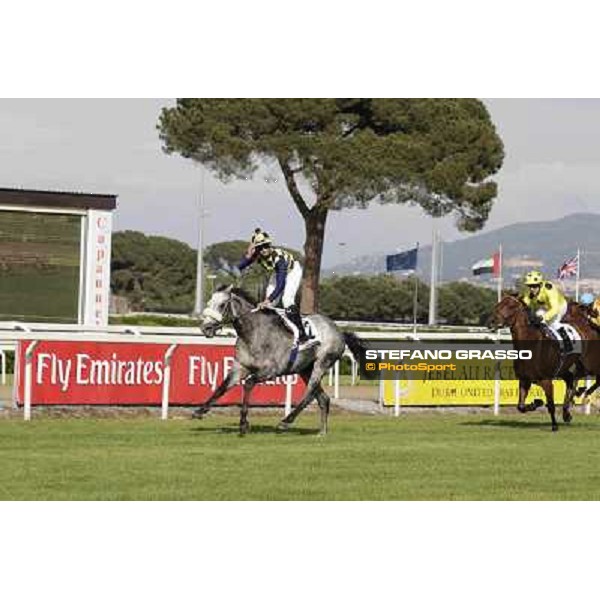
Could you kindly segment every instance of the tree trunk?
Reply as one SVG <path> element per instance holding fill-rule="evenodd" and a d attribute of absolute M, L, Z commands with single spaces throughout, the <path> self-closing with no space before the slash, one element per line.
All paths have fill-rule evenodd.
<path fill-rule="evenodd" d="M 306 314 L 314 313 L 318 311 L 319 294 L 319 283 L 321 266 L 322 252 L 324 246 L 325 228 L 328 212 L 327 208 L 318 205 L 318 202 L 310 211 L 305 218 L 306 241 L 304 247 L 305 257 L 302 290 L 301 311 Z"/>

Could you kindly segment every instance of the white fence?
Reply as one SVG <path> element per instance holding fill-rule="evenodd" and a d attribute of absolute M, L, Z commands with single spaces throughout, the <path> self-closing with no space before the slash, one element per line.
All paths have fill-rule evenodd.
<path fill-rule="evenodd" d="M 168 343 L 174 346 L 185 344 L 195 344 L 230 345 L 234 343 L 234 331 L 226 328 L 217 336 L 210 338 L 202 336 L 198 327 L 164 327 L 121 325 L 110 325 L 104 327 L 60 324 L 8 322 L 0 322 L 0 377 L 3 385 L 6 384 L 6 352 L 14 352 L 18 341 L 31 341 L 28 350 L 33 351 L 35 343 L 44 340 L 51 341 L 126 342 L 141 343 Z M 442 327 L 437 331 L 416 331 L 410 326 L 391 324 L 361 323 L 341 321 L 338 325 L 345 328 L 352 327 L 370 326 L 378 330 L 356 331 L 358 337 L 369 340 L 387 341 L 442 341 L 447 340 L 494 341 L 511 339 L 507 331 L 497 334 L 481 328 L 474 328 L 465 332 L 464 328 Z M 340 388 L 339 361 L 329 371 L 328 384 L 334 388 L 333 397 L 338 400 Z M 348 349 L 345 354 L 351 361 L 352 384 L 356 383 L 358 371 L 358 364 Z M 290 410 L 290 390 L 286 391 L 286 411 Z M 166 417 L 168 402 L 163 402 L 163 417 Z M 30 415 L 30 401 L 24 412 L 27 419 Z M 26 389 L 25 399 L 31 396 Z M 395 412 L 399 415 L 399 403 Z M 379 397 L 381 403 L 381 385 Z"/>
<path fill-rule="evenodd" d="M 225 329 L 216 337 L 209 339 L 201 335 L 198 327 L 163 327 L 128 325 L 109 325 L 105 327 L 47 323 L 24 323 L 11 321 L 0 323 L 0 376 L 2 385 L 6 385 L 6 352 L 15 352 L 17 340 L 56 340 L 73 341 L 84 339 L 90 341 L 131 341 L 136 338 L 155 343 L 173 339 L 182 340 L 178 343 L 229 343 L 221 340 L 233 337 L 236 333 L 231 329 Z M 456 340 L 484 341 L 511 338 L 506 332 L 499 336 L 481 328 L 476 328 L 466 331 L 462 328 L 442 327 L 437 331 L 416 331 L 409 326 L 384 323 L 376 323 L 344 321 L 336 321 L 340 328 L 370 326 L 377 330 L 357 331 L 358 337 L 370 340 L 390 341 L 409 340 L 415 341 Z M 335 380 L 334 386 L 339 390 L 339 364 L 331 370 L 329 381 Z M 355 360 L 350 352 L 346 352 L 352 363 L 352 381 L 355 382 L 357 369 Z M 380 331 L 386 328 L 390 330 Z"/>

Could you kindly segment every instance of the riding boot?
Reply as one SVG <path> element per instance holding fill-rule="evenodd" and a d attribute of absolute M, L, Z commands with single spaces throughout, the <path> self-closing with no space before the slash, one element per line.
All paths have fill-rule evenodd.
<path fill-rule="evenodd" d="M 285 309 L 285 314 L 298 330 L 299 334 L 299 343 L 302 344 L 308 341 L 308 337 L 305 332 L 304 327 L 301 316 L 298 309 L 295 305 L 293 305 Z"/>

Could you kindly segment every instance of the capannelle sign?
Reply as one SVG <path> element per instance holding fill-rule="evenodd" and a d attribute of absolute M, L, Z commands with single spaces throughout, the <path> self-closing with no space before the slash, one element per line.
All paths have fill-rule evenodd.
<path fill-rule="evenodd" d="M 42 341 L 37 345 L 32 358 L 32 405 L 140 405 L 157 406 L 161 405 L 166 368 L 165 356 L 171 345 L 163 344 L 66 341 Z M 171 373 L 169 387 L 170 405 L 197 405 L 206 401 L 230 371 L 234 362 L 234 346 L 195 345 L 177 345 L 170 362 Z M 284 403 L 287 383 L 292 385 L 292 402 L 300 400 L 305 386 L 297 375 L 289 375 L 255 387 L 252 396 L 252 405 L 280 405 Z M 25 352 L 29 342 L 20 342 L 17 352 L 17 363 L 15 369 L 15 398 L 20 405 L 24 399 Z M 241 400 L 241 388 L 237 385 L 219 401 L 219 405 L 236 404 Z"/>

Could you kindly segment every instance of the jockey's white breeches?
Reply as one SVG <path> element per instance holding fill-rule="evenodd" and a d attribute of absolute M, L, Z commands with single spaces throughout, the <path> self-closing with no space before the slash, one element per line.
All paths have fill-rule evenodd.
<path fill-rule="evenodd" d="M 568 306 L 566 301 L 561 308 L 558 313 L 552 320 L 547 323 L 547 326 L 554 331 L 557 331 L 559 325 L 561 324 L 562 320 L 566 314 Z M 538 316 L 543 317 L 546 311 L 540 308 L 536 313 Z"/>
<path fill-rule="evenodd" d="M 295 304 L 296 295 L 301 283 L 303 272 L 301 265 L 296 260 L 292 269 L 287 274 L 284 290 L 280 298 L 276 299 L 275 304 L 278 304 L 280 300 L 284 308 L 286 309 Z M 275 273 L 271 276 L 266 292 L 267 299 L 276 287 L 276 277 Z"/>

